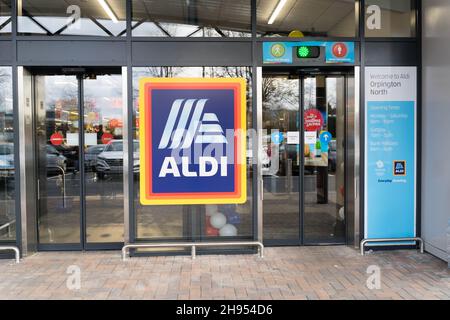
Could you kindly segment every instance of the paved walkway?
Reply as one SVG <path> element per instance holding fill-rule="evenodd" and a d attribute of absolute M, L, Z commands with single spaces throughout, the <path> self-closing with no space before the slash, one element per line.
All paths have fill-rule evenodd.
<path fill-rule="evenodd" d="M 266 257 L 262 260 L 255 255 L 226 255 L 198 256 L 195 261 L 187 257 L 153 257 L 135 258 L 123 263 L 118 252 L 78 252 L 39 253 L 25 259 L 17 266 L 10 260 L 0 260 L 0 299 L 445 299 L 450 300 L 450 273 L 446 263 L 427 254 L 420 254 L 413 250 L 378 252 L 361 257 L 353 248 L 340 247 L 306 247 L 266 248 Z M 381 277 L 380 289 L 368 289 L 367 284 L 369 266 L 376 271 L 379 266 Z M 76 280 L 77 268 L 81 271 L 80 290 L 72 289 L 78 285 Z M 371 281 L 371 285 L 377 285 L 376 281 Z M 72 274 L 67 274 L 68 267 Z"/>

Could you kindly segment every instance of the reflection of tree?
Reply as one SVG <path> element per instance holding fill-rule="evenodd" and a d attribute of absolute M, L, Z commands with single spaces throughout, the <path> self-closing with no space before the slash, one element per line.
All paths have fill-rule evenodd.
<path fill-rule="evenodd" d="M 263 79 L 262 86 L 263 86 L 262 91 L 263 105 L 266 109 L 275 110 L 298 110 L 299 106 L 299 80 L 289 80 L 285 78 L 269 78 L 267 77 Z"/>
<path fill-rule="evenodd" d="M 242 78 L 247 79 L 247 91 L 250 96 L 251 90 L 248 89 L 251 87 L 251 67 L 146 67 L 144 68 L 135 68 L 133 74 L 133 96 L 135 101 L 139 95 L 139 89 L 138 80 L 144 77 L 166 77 L 170 78 L 183 77 L 218 78 Z"/>
<path fill-rule="evenodd" d="M 262 81 L 262 100 L 264 101 L 268 101 L 273 94 L 274 94 L 276 90 L 275 79 L 273 78 L 264 77 Z"/>
<path fill-rule="evenodd" d="M 176 72 L 177 67 L 149 67 L 145 69 L 147 69 L 148 73 L 150 73 L 152 77 L 173 77 Z"/>
<path fill-rule="evenodd" d="M 208 67 L 205 76 L 208 77 L 225 77 L 242 78 L 250 80 L 251 78 L 251 68 L 249 67 Z"/>
<path fill-rule="evenodd" d="M 12 104 L 8 103 L 7 103 L 6 99 L 11 98 L 12 94 L 12 85 L 11 72 L 9 68 L 4 68 L 0 67 L 0 112 L 4 112 L 9 109 L 11 108 L 12 110 Z"/>
<path fill-rule="evenodd" d="M 11 69 L 6 67 L 0 67 L 0 141 L 12 141 L 13 137 L 13 121 L 12 108 L 13 110 L 12 101 L 12 76 Z"/>

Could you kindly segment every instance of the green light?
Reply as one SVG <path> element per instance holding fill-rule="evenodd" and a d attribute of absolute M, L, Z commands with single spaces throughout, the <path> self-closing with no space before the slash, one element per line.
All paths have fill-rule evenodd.
<path fill-rule="evenodd" d="M 298 49 L 298 56 L 301 58 L 305 58 L 309 57 L 310 53 L 310 49 L 308 47 L 304 46 L 300 46 Z"/>

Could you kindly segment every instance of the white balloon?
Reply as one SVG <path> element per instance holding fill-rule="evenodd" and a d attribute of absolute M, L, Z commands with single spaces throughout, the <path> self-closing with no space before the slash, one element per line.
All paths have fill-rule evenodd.
<path fill-rule="evenodd" d="M 211 216 L 210 221 L 211 226 L 215 228 L 220 229 L 226 224 L 227 220 L 225 215 L 219 212 L 217 212 Z"/>
<path fill-rule="evenodd" d="M 344 220 L 345 218 L 345 211 L 344 207 L 341 207 L 339 210 L 339 216 L 340 220 Z"/>
<path fill-rule="evenodd" d="M 218 206 L 216 205 L 206 205 L 205 207 L 205 211 L 207 216 L 211 216 L 218 212 Z"/>
<path fill-rule="evenodd" d="M 237 234 L 237 228 L 233 225 L 229 224 L 225 224 L 219 231 L 219 235 L 222 236 L 236 236 Z"/>

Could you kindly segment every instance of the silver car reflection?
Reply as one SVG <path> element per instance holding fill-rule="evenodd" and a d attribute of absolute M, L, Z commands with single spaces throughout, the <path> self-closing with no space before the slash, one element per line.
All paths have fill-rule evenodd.
<path fill-rule="evenodd" d="M 107 145 L 94 145 L 89 147 L 88 147 L 85 152 L 85 170 L 90 171 L 95 171 L 97 162 L 98 155 L 102 153 Z"/>
<path fill-rule="evenodd" d="M 96 167 L 97 177 L 100 179 L 104 179 L 106 175 L 112 175 L 123 174 L 123 158 L 124 154 L 123 149 L 123 140 L 111 140 L 106 146 L 102 152 L 97 156 Z M 134 173 L 139 173 L 139 141 L 134 139 L 133 144 L 133 160 L 134 158 L 133 169 Z"/>

